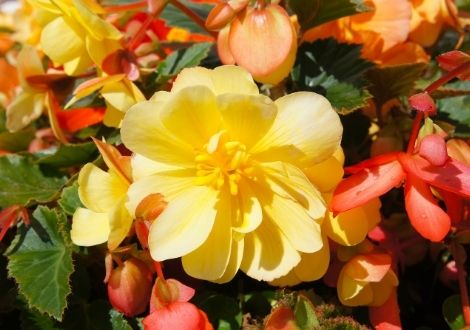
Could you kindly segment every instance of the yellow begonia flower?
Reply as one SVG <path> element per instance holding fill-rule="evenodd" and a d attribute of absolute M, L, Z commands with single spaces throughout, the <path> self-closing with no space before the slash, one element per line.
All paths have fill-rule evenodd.
<path fill-rule="evenodd" d="M 64 71 L 69 75 L 75 75 L 85 72 L 93 63 L 100 67 L 106 56 L 121 48 L 119 40 L 122 36 L 118 29 L 98 16 L 102 9 L 97 4 L 90 1 L 74 0 L 29 0 L 32 5 L 40 10 L 41 21 L 43 28 L 41 35 L 40 42 L 44 52 L 48 55 L 55 64 L 64 66 Z"/>
<path fill-rule="evenodd" d="M 125 206 L 127 199 L 127 192 L 131 182 L 130 157 L 121 156 L 115 148 L 99 141 L 95 141 L 102 155 L 105 162 L 108 167 L 108 171 L 104 171 L 91 163 L 86 164 L 80 171 L 78 181 L 79 187 L 78 191 L 80 199 L 86 208 L 77 208 L 73 216 L 71 235 L 72 242 L 77 245 L 82 246 L 90 246 L 108 242 L 108 248 L 111 250 L 117 248 L 127 235 L 132 225 L 133 218 L 130 215 Z"/>
<path fill-rule="evenodd" d="M 21 91 L 16 97 L 8 106 L 6 112 L 7 121 L 6 126 L 9 131 L 15 132 L 25 127 L 41 115 L 46 105 L 47 89 L 32 85 L 27 81 L 27 77 L 37 75 L 44 75 L 45 72 L 40 59 L 36 51 L 32 46 L 24 45 L 18 55 L 17 62 L 17 67 L 20 81 Z"/>
<path fill-rule="evenodd" d="M 224 66 L 211 70 L 199 67 L 183 70 L 175 81 L 171 92 L 158 92 L 148 101 L 137 104 L 128 110 L 122 123 L 121 134 L 124 144 L 136 154 L 133 159 L 133 174 L 135 182 L 130 186 L 128 207 L 132 214 L 142 199 L 153 193 L 162 193 L 169 205 L 150 227 L 149 247 L 152 257 L 158 261 L 181 257 L 185 271 L 193 277 L 220 282 L 230 281 L 239 268 L 255 279 L 271 281 L 286 274 L 301 261 L 301 253 L 313 253 L 321 250 L 323 246 L 319 222 L 324 216 L 326 205 L 320 193 L 308 180 L 300 168 L 308 167 L 329 158 L 339 146 L 342 130 L 339 118 L 325 98 L 315 93 L 301 92 L 282 97 L 274 102 L 260 93 L 252 78 L 246 70 L 235 66 Z"/>
<path fill-rule="evenodd" d="M 100 95 L 104 98 L 106 105 L 106 113 L 103 122 L 106 125 L 112 127 L 119 127 L 126 111 L 133 105 L 139 102 L 145 101 L 145 97 L 136 85 L 131 81 L 125 77 L 125 74 L 118 74 L 116 75 L 99 77 L 89 80 L 78 86 L 74 92 L 74 96 L 68 103 L 66 107 L 100 89 Z"/>
<path fill-rule="evenodd" d="M 341 245 L 348 246 L 356 245 L 362 242 L 366 237 L 368 232 L 375 227 L 380 220 L 381 216 L 379 210 L 381 205 L 380 200 L 377 198 L 364 205 L 339 214 L 335 216 L 330 211 L 326 213 L 321 225 L 323 236 L 323 249 L 314 253 L 301 253 L 301 262 L 290 272 L 286 275 L 270 283 L 273 285 L 282 286 L 291 286 L 296 285 L 302 282 L 320 279 L 326 272 L 329 265 L 330 259 L 328 238 Z M 344 155 L 341 148 L 338 148 L 332 156 L 320 163 L 303 170 L 309 179 L 318 189 L 328 203 L 331 199 L 334 190 L 341 180 L 344 173 L 343 167 L 344 161 Z"/>
<path fill-rule="evenodd" d="M 358 306 L 362 305 L 375 306 L 379 306 L 385 303 L 390 296 L 392 292 L 398 285 L 398 280 L 396 275 L 391 268 L 391 258 L 388 254 L 376 253 L 361 255 L 356 256 L 347 262 L 340 272 L 337 285 L 338 296 L 342 304 L 348 306 Z"/>

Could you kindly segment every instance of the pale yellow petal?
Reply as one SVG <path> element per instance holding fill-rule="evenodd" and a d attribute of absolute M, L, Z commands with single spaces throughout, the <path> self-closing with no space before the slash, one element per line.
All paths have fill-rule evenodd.
<path fill-rule="evenodd" d="M 326 210 L 326 204 L 321 193 L 309 181 L 303 172 L 299 169 L 291 164 L 279 162 L 275 162 L 273 163 L 266 163 L 262 164 L 263 171 L 267 174 L 266 181 L 273 191 L 280 196 L 294 200 L 301 204 L 307 211 L 310 216 L 315 219 L 321 219 L 324 217 Z"/>
<path fill-rule="evenodd" d="M 255 95 L 259 94 L 258 88 L 250 74 L 244 69 L 240 67 L 231 65 L 219 66 L 213 70 L 201 67 L 189 68 L 182 70 L 175 81 L 172 88 L 172 92 L 175 92 L 187 87 L 191 87 L 200 85 L 205 86 L 212 90 L 217 95 L 228 93 L 244 94 Z"/>
<path fill-rule="evenodd" d="M 221 126 L 221 120 L 215 95 L 206 86 L 194 86 L 181 90 L 165 103 L 159 112 L 159 116 L 163 124 L 168 130 L 177 134 L 179 138 L 183 140 L 194 148 L 200 149 L 208 142 L 210 138 L 220 130 Z"/>
<path fill-rule="evenodd" d="M 95 64 L 100 68 L 104 59 L 109 55 L 115 52 L 121 48 L 120 42 L 115 40 L 106 39 L 102 40 L 97 40 L 88 36 L 85 39 L 86 51 Z"/>
<path fill-rule="evenodd" d="M 368 282 L 362 282 L 353 280 L 344 274 L 344 268 L 340 273 L 338 281 L 337 291 L 339 299 L 343 305 L 350 306 L 355 306 L 366 305 L 370 303 L 373 299 L 373 292 L 371 287 Z"/>
<path fill-rule="evenodd" d="M 8 106 L 6 112 L 6 125 L 7 129 L 11 132 L 15 132 L 25 127 L 40 116 L 43 112 L 45 99 L 45 93 L 35 93 L 21 92 Z"/>
<path fill-rule="evenodd" d="M 300 261 L 300 255 L 283 234 L 277 228 L 271 221 L 263 221 L 256 231 L 250 233 L 245 235 L 244 252 L 243 259 L 240 268 L 249 276 L 258 280 L 271 281 L 285 275 L 295 267 Z"/>
<path fill-rule="evenodd" d="M 245 144 L 248 149 L 258 141 L 261 137 L 265 135 L 273 123 L 277 113 L 276 105 L 267 97 L 263 95 L 224 94 L 217 97 L 217 101 L 224 125 L 231 139 Z"/>
<path fill-rule="evenodd" d="M 58 17 L 46 26 L 45 26 L 41 34 L 41 45 L 45 53 L 55 62 L 63 64 L 79 57 L 84 49 L 85 45 L 83 38 L 85 31 L 69 20 L 66 21 L 64 17 Z"/>
<path fill-rule="evenodd" d="M 219 278 L 213 281 L 220 284 L 226 283 L 230 281 L 234 278 L 238 271 L 240 267 L 243 258 L 244 242 L 243 236 L 242 238 L 233 237 L 231 250 L 229 262 L 228 263 L 224 274 Z"/>
<path fill-rule="evenodd" d="M 108 104 L 107 107 L 103 121 L 104 125 L 105 125 L 109 127 L 120 127 L 122 123 L 122 121 L 124 117 L 124 113 L 115 108 Z"/>
<path fill-rule="evenodd" d="M 75 16 L 75 17 L 93 38 L 100 41 L 106 38 L 110 39 L 119 40 L 122 36 L 118 29 L 108 22 L 102 19 L 90 10 L 86 5 L 86 4 L 79 0 L 72 0 L 74 7 L 77 11 L 78 15 Z"/>
<path fill-rule="evenodd" d="M 361 206 L 341 213 L 334 218 L 331 213 L 325 218 L 324 225 L 324 229 L 330 238 L 334 241 L 342 245 L 348 246 L 352 246 L 357 244 L 364 240 L 368 232 L 368 224 L 365 213 Z"/>
<path fill-rule="evenodd" d="M 45 74 L 45 72 L 40 59 L 35 48 L 30 45 L 25 44 L 22 48 L 18 55 L 17 62 L 17 66 L 20 80 L 22 88 L 28 88 L 29 84 L 26 80 L 27 77 L 35 75 L 40 75 Z"/>
<path fill-rule="evenodd" d="M 330 255 L 329 244 L 327 238 L 323 236 L 323 241 L 324 243 L 322 249 L 314 253 L 301 253 L 301 260 L 298 265 L 294 268 L 294 272 L 299 279 L 304 282 L 317 280 L 321 278 L 325 274 L 328 269 L 330 260 Z"/>
<path fill-rule="evenodd" d="M 100 244 L 106 242 L 110 231 L 109 226 L 108 213 L 97 213 L 84 208 L 77 208 L 73 216 L 72 223 L 71 233 L 70 233 L 72 242 L 77 245 L 82 246 L 90 246 Z"/>
<path fill-rule="evenodd" d="M 157 261 L 161 261 L 169 259 L 181 257 L 195 250 L 205 242 L 212 229 L 217 212 L 216 207 L 218 192 L 211 188 L 203 186 L 196 186 L 185 191 L 172 201 L 168 205 L 160 215 L 153 223 L 150 229 L 149 238 L 149 248 L 152 258 Z"/>
<path fill-rule="evenodd" d="M 87 54 L 85 49 L 83 49 L 82 53 L 78 56 L 63 64 L 65 73 L 70 76 L 78 75 L 83 73 L 86 72 L 93 63 L 91 59 L 88 54 Z"/>
<path fill-rule="evenodd" d="M 302 282 L 298 277 L 293 269 L 289 273 L 281 277 L 269 282 L 270 285 L 281 287 L 289 287 L 294 286 Z"/>
<path fill-rule="evenodd" d="M 108 239 L 108 249 L 112 251 L 113 250 L 118 247 L 120 243 L 124 240 L 128 233 L 132 225 L 133 220 L 126 208 L 125 205 L 126 196 L 123 196 L 121 199 L 109 213 L 109 225 L 110 231 Z"/>
<path fill-rule="evenodd" d="M 194 170 L 173 170 L 175 171 L 170 171 L 160 174 L 155 174 L 147 177 L 143 177 L 131 184 L 128 190 L 128 201 L 126 205 L 131 215 L 133 215 L 140 202 L 146 197 L 151 194 L 159 193 L 163 195 L 166 201 L 172 201 L 187 190 L 194 186 L 195 181 Z"/>
<path fill-rule="evenodd" d="M 107 103 L 108 103 L 119 111 L 126 112 L 130 107 L 136 103 L 132 92 L 122 80 L 118 81 L 105 84 L 101 90 L 100 93 Z"/>
<path fill-rule="evenodd" d="M 293 163 L 303 168 L 308 167 L 325 160 L 331 156 L 340 145 L 342 133 L 342 127 L 339 117 L 325 97 L 311 92 L 297 92 L 280 98 L 275 101 L 278 111 L 278 115 L 270 130 L 252 149 L 252 153 L 256 154 L 256 158 L 266 161 L 283 161 Z"/>
<path fill-rule="evenodd" d="M 87 208 L 96 212 L 108 212 L 117 204 L 126 193 L 129 185 L 119 177 L 116 173 L 110 172 L 105 172 L 91 163 L 87 163 L 80 171 L 78 180 L 79 186 L 78 190 L 80 199 Z"/>
<path fill-rule="evenodd" d="M 140 154 L 150 159 L 173 165 L 182 166 L 194 166 L 194 161 L 195 153 L 192 146 L 178 137 L 167 129 L 161 122 L 158 117 L 158 113 L 161 109 L 162 102 L 144 101 L 133 106 L 128 110 L 123 120 L 121 128 L 121 137 L 124 144 L 132 151 Z"/>
<path fill-rule="evenodd" d="M 232 224 L 233 230 L 239 233 L 248 233 L 256 229 L 260 224 L 262 222 L 263 216 L 262 208 L 258 199 L 249 184 L 245 180 L 241 180 L 238 187 L 239 193 L 235 196 L 229 196 L 232 200 Z"/>
<path fill-rule="evenodd" d="M 293 248 L 301 252 L 311 253 L 320 250 L 323 246 L 320 229 L 320 225 L 308 214 L 306 209 L 295 200 L 272 193 L 268 186 L 257 185 L 253 187 L 256 195 L 260 201 L 265 214 L 272 220 L 271 225 L 273 225 L 281 231 L 289 241 Z"/>
<path fill-rule="evenodd" d="M 177 170 L 182 170 L 182 168 L 168 164 L 155 161 L 145 157 L 139 154 L 134 154 L 131 159 L 132 169 L 132 176 L 135 182 L 141 179 L 161 172 L 165 172 Z"/>
<path fill-rule="evenodd" d="M 304 168 L 304 172 L 310 181 L 322 192 L 328 192 L 333 190 L 338 185 L 342 178 L 344 174 L 343 165 L 334 157 L 332 156 L 320 163 L 319 163 L 305 169 Z"/>
<path fill-rule="evenodd" d="M 217 202 L 217 215 L 211 231 L 209 235 L 202 245 L 188 254 L 182 257 L 182 261 L 183 267 L 186 273 L 191 276 L 197 278 L 211 281 L 219 278 L 225 273 L 230 257 L 232 246 L 232 233 L 230 221 L 230 199 L 223 197 Z"/>

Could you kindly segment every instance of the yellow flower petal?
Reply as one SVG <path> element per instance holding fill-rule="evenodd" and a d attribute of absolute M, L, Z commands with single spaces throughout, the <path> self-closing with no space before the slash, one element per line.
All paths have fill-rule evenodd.
<path fill-rule="evenodd" d="M 225 273 L 230 257 L 232 246 L 232 232 L 229 219 L 226 218 L 230 211 L 230 200 L 223 197 L 219 200 L 217 207 L 217 215 L 211 231 L 204 243 L 196 249 L 188 254 L 182 257 L 182 261 L 183 267 L 187 274 L 196 278 L 208 280 L 215 280 L 219 278 Z"/>
<path fill-rule="evenodd" d="M 123 119 L 124 117 L 124 113 L 115 108 L 110 105 L 108 105 L 103 120 L 103 122 L 106 126 L 111 127 L 120 127 Z"/>
<path fill-rule="evenodd" d="M 110 231 L 109 226 L 108 213 L 97 213 L 84 208 L 77 208 L 73 216 L 71 232 L 71 239 L 74 244 L 81 246 L 90 246 L 100 244 L 106 242 Z"/>
<path fill-rule="evenodd" d="M 134 104 L 139 101 L 143 101 L 142 99 L 136 100 L 131 89 L 130 90 L 124 80 L 112 82 L 104 85 L 100 93 L 109 105 L 120 111 L 125 112 Z"/>
<path fill-rule="evenodd" d="M 15 132 L 25 127 L 40 116 L 43 112 L 44 107 L 45 95 L 44 93 L 33 93 L 23 92 L 16 97 L 8 106 L 6 112 L 7 121 L 6 124 L 7 129 L 11 132 Z"/>
<path fill-rule="evenodd" d="M 301 253 L 301 260 L 298 265 L 294 268 L 294 272 L 300 281 L 312 281 L 320 279 L 324 275 L 328 269 L 330 260 L 330 255 L 329 244 L 327 238 L 323 236 L 323 247 L 318 251 L 314 253 Z"/>
<path fill-rule="evenodd" d="M 244 254 L 240 268 L 249 276 L 258 280 L 271 281 L 285 275 L 300 262 L 300 256 L 280 230 L 276 230 L 276 226 L 268 221 L 263 221 L 256 231 L 250 233 L 245 235 Z"/>
<path fill-rule="evenodd" d="M 364 282 L 356 281 L 346 276 L 342 270 L 339 276 L 337 290 L 339 299 L 343 305 L 349 306 L 353 306 L 368 305 L 373 299 L 373 292 L 371 287 L 368 282 Z"/>
<path fill-rule="evenodd" d="M 300 283 L 301 283 L 301 281 L 293 270 L 292 269 L 289 273 L 281 277 L 269 282 L 270 285 L 282 287 L 289 287 L 294 286 Z"/>
<path fill-rule="evenodd" d="M 121 129 L 121 137 L 123 142 L 129 149 L 150 159 L 179 166 L 194 166 L 194 160 L 195 154 L 191 145 L 177 137 L 162 125 L 158 118 L 157 111 L 161 111 L 160 106 L 161 102 L 145 101 L 133 106 L 128 110 L 123 121 Z"/>
<path fill-rule="evenodd" d="M 244 179 L 239 182 L 239 193 L 235 196 L 229 196 L 232 200 L 232 210 L 229 212 L 235 213 L 232 217 L 232 224 L 233 230 L 239 233 L 248 233 L 256 229 L 262 221 L 263 217 L 262 208 L 259 201 L 250 186 Z"/>
<path fill-rule="evenodd" d="M 338 185 L 342 178 L 344 174 L 343 166 L 335 157 L 331 156 L 331 157 L 320 163 L 312 166 L 303 170 L 310 181 L 322 192 L 328 192 L 333 190 Z"/>
<path fill-rule="evenodd" d="M 324 229 L 329 237 L 336 242 L 342 245 L 348 246 L 352 246 L 357 244 L 364 240 L 368 232 L 369 228 L 365 212 L 361 206 L 342 213 L 335 217 L 334 218 L 330 212 L 324 222 Z"/>
<path fill-rule="evenodd" d="M 120 42 L 115 40 L 106 39 L 102 40 L 97 40 L 87 36 L 85 39 L 86 50 L 88 54 L 95 64 L 99 67 L 101 67 L 103 60 L 109 55 L 121 48 Z"/>
<path fill-rule="evenodd" d="M 195 179 L 193 170 L 186 170 L 176 170 L 167 172 L 163 174 L 155 174 L 148 177 L 142 177 L 141 179 L 134 181 L 129 188 L 127 193 L 128 197 L 127 207 L 130 213 L 133 215 L 137 207 L 142 200 L 150 194 L 161 193 L 166 201 L 172 201 L 187 190 L 194 186 Z M 193 206 L 193 203 L 188 204 Z"/>
<path fill-rule="evenodd" d="M 140 180 L 142 178 L 150 176 L 154 174 L 158 174 L 160 172 L 165 172 L 177 170 L 182 170 L 183 168 L 178 167 L 169 165 L 165 163 L 158 162 L 145 157 L 139 154 L 134 154 L 131 159 L 132 175 L 134 181 Z"/>
<path fill-rule="evenodd" d="M 278 111 L 278 115 L 270 130 L 252 149 L 252 153 L 257 153 L 256 158 L 266 161 L 283 161 L 297 164 L 303 168 L 308 167 L 325 160 L 332 155 L 339 146 L 341 140 L 342 128 L 338 115 L 332 108 L 328 100 L 321 95 L 309 92 L 297 92 L 280 98 L 275 101 Z"/>
<path fill-rule="evenodd" d="M 198 186 L 186 190 L 174 200 L 170 202 L 166 208 L 153 223 L 150 229 L 149 238 L 149 248 L 151 255 L 154 260 L 160 261 L 183 256 L 193 251 L 203 244 L 211 232 L 216 215 L 216 205 L 218 192 L 211 188 L 202 186 Z"/>
<path fill-rule="evenodd" d="M 388 299 L 392 293 L 392 292 L 398 284 L 396 280 L 396 276 L 391 269 L 385 276 L 381 282 L 377 283 L 372 283 L 370 284 L 373 291 L 373 300 L 367 305 L 372 306 L 380 306 L 384 304 Z"/>
<path fill-rule="evenodd" d="M 83 49 L 81 53 L 78 57 L 74 58 L 67 62 L 63 64 L 65 73 L 71 76 L 78 75 L 85 72 L 89 69 L 89 67 L 93 65 L 93 63 L 91 59 L 88 54 L 87 54 L 85 49 Z"/>
<path fill-rule="evenodd" d="M 40 59 L 35 48 L 29 45 L 25 44 L 22 48 L 18 55 L 17 62 L 17 66 L 21 85 L 24 89 L 31 88 L 26 80 L 27 77 L 35 75 L 40 75 L 45 74 L 45 72 Z"/>
<path fill-rule="evenodd" d="M 88 208 L 96 212 L 107 212 L 117 204 L 126 193 L 129 185 L 119 177 L 116 173 L 103 171 L 91 163 L 88 163 L 81 169 L 78 180 L 79 186 L 78 192 L 82 203 Z"/>
<path fill-rule="evenodd" d="M 119 40 L 122 36 L 118 29 L 113 26 L 113 25 L 102 19 L 90 10 L 82 1 L 78 0 L 72 0 L 72 3 L 78 14 L 75 17 L 93 38 L 100 41 L 104 39 L 110 39 Z"/>
<path fill-rule="evenodd" d="M 108 249 L 112 251 L 113 250 L 118 247 L 120 243 L 124 240 L 128 233 L 132 225 L 133 220 L 126 208 L 125 205 L 126 196 L 123 196 L 121 199 L 109 213 L 109 225 L 110 231 L 108 239 Z"/>
<path fill-rule="evenodd" d="M 164 104 L 162 108 L 159 112 L 159 116 L 164 126 L 171 132 L 178 132 L 178 137 L 183 140 L 188 144 L 199 149 L 209 141 L 210 137 L 217 133 L 221 127 L 221 120 L 217 105 L 216 96 L 206 86 L 194 86 L 194 87 L 182 89 Z"/>
<path fill-rule="evenodd" d="M 220 112 L 226 129 L 231 139 L 238 141 L 246 145 L 248 149 L 258 141 L 268 131 L 275 119 L 277 112 L 276 106 L 268 97 L 261 95 L 224 94 L 217 97 Z"/>
<path fill-rule="evenodd" d="M 259 94 L 258 88 L 250 74 L 244 69 L 240 67 L 231 65 L 217 67 L 213 70 L 201 67 L 189 68 L 182 70 L 175 81 L 172 88 L 172 93 L 188 87 L 192 87 L 200 85 L 208 87 L 214 94 L 218 95 L 226 93 L 230 93 L 256 95 Z"/>
<path fill-rule="evenodd" d="M 45 26 L 41 35 L 41 45 L 45 53 L 56 63 L 63 64 L 76 58 L 80 57 L 85 46 L 84 40 L 82 39 L 85 34 L 85 31 L 71 20 L 63 17 L 58 17 Z"/>
<path fill-rule="evenodd" d="M 228 263 L 224 274 L 213 282 L 221 284 L 231 281 L 238 271 L 242 262 L 244 246 L 244 238 L 237 239 L 236 237 L 232 237 L 232 244 L 229 262 Z"/>

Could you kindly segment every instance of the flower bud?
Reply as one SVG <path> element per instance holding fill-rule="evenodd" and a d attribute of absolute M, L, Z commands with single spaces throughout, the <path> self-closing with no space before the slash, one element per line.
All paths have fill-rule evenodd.
<path fill-rule="evenodd" d="M 230 22 L 234 17 L 236 13 L 232 7 L 227 3 L 220 3 L 214 7 L 209 13 L 205 23 L 206 27 L 210 30 L 220 30 L 225 26 L 230 23 Z"/>
<path fill-rule="evenodd" d="M 411 96 L 409 98 L 409 104 L 415 109 L 429 115 L 435 115 L 436 113 L 436 106 L 433 99 L 429 95 L 428 93 L 424 92 L 423 93 L 419 93 Z"/>
<path fill-rule="evenodd" d="M 429 161 L 432 165 L 439 166 L 443 166 L 448 159 L 447 148 L 445 141 L 442 137 L 437 134 L 432 134 L 423 138 L 420 144 L 419 151 L 419 155 Z"/>
<path fill-rule="evenodd" d="M 152 273 L 145 263 L 140 260 L 135 258 L 131 258 L 123 262 L 124 263 L 112 271 L 112 272 L 108 282 L 108 295 L 111 305 L 117 310 L 128 316 L 133 316 L 144 312 L 149 302 L 152 285 Z"/>

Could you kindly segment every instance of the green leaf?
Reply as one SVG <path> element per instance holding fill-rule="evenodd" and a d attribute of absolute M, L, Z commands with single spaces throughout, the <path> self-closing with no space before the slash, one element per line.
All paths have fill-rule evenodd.
<path fill-rule="evenodd" d="M 205 311 L 209 318 L 212 325 L 217 329 L 228 329 L 233 330 L 240 329 L 241 325 L 241 317 L 242 317 L 240 308 L 236 300 L 230 297 L 215 293 L 205 291 L 195 297 L 194 303 L 204 311 Z"/>
<path fill-rule="evenodd" d="M 1 110 L 0 115 L 0 150 L 4 150 L 12 152 L 16 152 L 26 150 L 31 142 L 35 136 L 35 132 L 33 127 L 28 127 L 24 129 L 17 132 L 12 133 L 7 130 L 5 126 L 6 124 L 6 112 Z"/>
<path fill-rule="evenodd" d="M 288 5 L 291 10 L 297 15 L 298 21 L 301 27 L 308 27 L 312 22 L 317 14 L 320 6 L 321 0 L 288 0 Z"/>
<path fill-rule="evenodd" d="M 50 165 L 56 167 L 64 167 L 77 166 L 82 165 L 94 160 L 98 156 L 98 152 L 96 146 L 92 141 L 87 143 L 77 144 L 70 144 L 66 145 L 62 144 L 57 148 L 48 149 L 45 154 L 44 152 L 36 155 L 40 157 L 36 163 Z"/>
<path fill-rule="evenodd" d="M 194 33 L 207 34 L 209 33 L 207 31 L 197 24 L 179 9 L 174 6 L 170 2 L 165 8 L 161 14 L 160 17 L 165 20 L 168 25 L 178 27 L 184 28 Z M 200 3 L 196 3 L 186 0 L 180 0 L 180 2 L 200 16 L 204 21 L 213 7 L 213 6 L 206 4 Z"/>
<path fill-rule="evenodd" d="M 458 330 L 462 329 L 465 325 L 464 319 L 462 314 L 462 310 L 460 298 L 460 295 L 452 295 L 445 300 L 442 307 L 442 311 L 446 322 L 452 330 Z"/>
<path fill-rule="evenodd" d="M 38 165 L 33 163 L 31 158 L 18 155 L 7 155 L 0 158 L 0 208 L 4 208 L 15 204 L 26 205 L 33 201 L 44 203 L 53 199 L 65 182 L 67 178 L 61 177 L 62 178 L 47 176 L 43 173 Z"/>
<path fill-rule="evenodd" d="M 331 103 L 337 112 L 343 115 L 347 114 L 356 110 L 364 107 L 367 105 L 367 101 L 371 98 L 371 94 L 367 90 L 363 89 L 359 89 L 350 84 L 344 83 L 335 83 L 328 88 L 326 92 L 326 97 Z"/>
<path fill-rule="evenodd" d="M 66 298 L 72 292 L 68 281 L 73 270 L 72 255 L 72 244 L 70 240 L 67 219 L 62 212 L 42 206 L 39 206 L 33 213 L 33 217 L 30 228 L 20 227 L 16 236 L 7 251 L 9 276 L 13 277 L 18 284 L 20 293 L 26 298 L 28 305 L 61 321 L 67 303 Z"/>
<path fill-rule="evenodd" d="M 373 67 L 373 64 L 361 58 L 361 47 L 357 45 L 342 44 L 333 39 L 326 39 L 317 41 L 313 43 L 304 43 L 299 49 L 296 62 L 292 76 L 298 90 L 307 90 L 320 93 L 327 97 L 337 111 L 342 114 L 346 114 L 363 107 L 367 104 L 367 101 L 371 96 L 365 88 L 363 76 L 366 71 Z"/>
<path fill-rule="evenodd" d="M 54 320 L 47 316 L 34 309 L 27 308 L 25 305 L 21 312 L 21 330 L 57 330 L 61 329 L 57 327 Z"/>
<path fill-rule="evenodd" d="M 195 44 L 190 47 L 183 49 L 174 52 L 165 59 L 157 68 L 156 72 L 158 75 L 157 83 L 164 83 L 170 78 L 180 73 L 184 68 L 193 67 L 199 65 L 203 59 L 207 57 L 211 48 L 213 44 L 208 42 Z"/>
<path fill-rule="evenodd" d="M 367 72 L 366 76 L 371 85 L 370 85 L 369 90 L 374 97 L 377 105 L 382 105 L 389 100 L 401 96 L 408 96 L 413 90 L 415 86 L 415 83 L 421 75 L 426 66 L 424 63 L 415 63 L 411 64 L 406 64 L 373 69 Z"/>
<path fill-rule="evenodd" d="M 73 215 L 78 207 L 84 207 L 79 197 L 78 192 L 78 182 L 76 181 L 75 180 L 74 184 L 68 187 L 64 188 L 61 194 L 61 196 L 58 202 L 58 203 L 64 212 L 68 215 Z"/>
<path fill-rule="evenodd" d="M 464 137 L 470 137 L 470 96 L 457 96 L 453 97 L 449 97 L 437 100 L 438 116 L 439 119 L 446 120 L 456 125 L 454 133 L 455 136 Z M 445 85 L 445 88 L 450 88 L 457 91 L 468 91 L 470 88 L 470 81 L 459 81 L 457 82 Z"/>
<path fill-rule="evenodd" d="M 304 330 L 317 328 L 319 325 L 319 323 L 315 313 L 314 307 L 312 303 L 305 295 L 299 294 L 297 298 L 297 301 L 295 306 L 294 311 L 296 322 L 300 329 Z"/>
<path fill-rule="evenodd" d="M 361 0 L 316 0 L 319 4 L 314 18 L 309 21 L 302 26 L 303 29 L 308 29 L 339 18 L 353 15 L 358 13 L 367 12 L 372 10 L 372 8 L 366 5 L 365 1 Z"/>
<path fill-rule="evenodd" d="M 132 328 L 122 314 L 117 311 L 113 309 L 109 311 L 110 319 L 112 325 L 112 329 L 115 330 L 132 330 Z"/>

